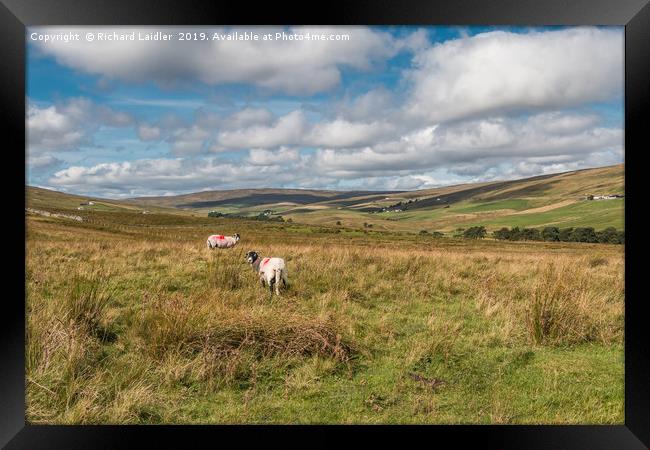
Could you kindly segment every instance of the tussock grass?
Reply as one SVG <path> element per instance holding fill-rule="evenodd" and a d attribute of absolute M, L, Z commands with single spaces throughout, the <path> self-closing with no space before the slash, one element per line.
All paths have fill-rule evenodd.
<path fill-rule="evenodd" d="M 623 335 L 623 302 L 624 280 L 621 266 L 611 271 L 605 280 L 584 267 L 592 267 L 580 260 L 543 260 L 532 266 L 512 268 L 508 271 L 489 270 L 477 289 L 476 298 L 478 307 L 488 319 L 495 321 L 501 330 L 501 337 L 509 341 L 526 339 L 534 344 L 565 345 L 590 342 L 609 344 L 622 341 Z"/>
<path fill-rule="evenodd" d="M 209 299 L 201 298 L 196 299 L 178 296 L 169 296 L 156 299 L 143 310 L 139 323 L 141 335 L 153 357 L 159 357 L 170 351 L 188 354 L 209 350 L 218 354 L 227 354 L 237 349 L 248 348 L 254 349 L 261 357 L 276 355 L 290 356 L 297 355 L 319 355 L 330 356 L 343 362 L 349 362 L 353 351 L 351 345 L 344 341 L 335 323 L 330 320 L 310 317 L 294 312 L 280 314 L 276 309 L 264 308 L 248 310 L 239 310 L 209 303 Z"/>

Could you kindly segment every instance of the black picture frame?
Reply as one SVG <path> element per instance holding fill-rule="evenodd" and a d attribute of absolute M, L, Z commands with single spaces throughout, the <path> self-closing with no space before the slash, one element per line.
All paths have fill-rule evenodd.
<path fill-rule="evenodd" d="M 140 438 L 149 444 L 188 446 L 197 444 L 199 438 L 210 438 L 213 445 L 223 444 L 223 435 L 237 438 L 239 444 L 254 439 L 282 439 L 285 444 L 288 435 L 317 435 L 319 440 L 309 442 L 339 444 L 338 432 L 361 431 L 367 436 L 382 437 L 389 433 L 405 439 L 407 434 L 421 435 L 429 445 L 439 445 L 441 438 L 460 445 L 471 441 L 499 448 L 616 448 L 625 449 L 646 448 L 650 443 L 650 351 L 648 347 L 648 315 L 641 287 L 643 266 L 642 252 L 647 240 L 639 226 L 642 215 L 642 156 L 650 141 L 650 128 L 644 121 L 649 116 L 650 82 L 650 0 L 471 0 L 437 1 L 402 0 L 346 1 L 293 4 L 200 1 L 136 0 L 118 2 L 70 0 L 31 1 L 3 0 L 0 6 L 0 40 L 2 68 L 0 78 L 2 122 L 4 133 L 5 174 L 2 178 L 5 211 L 2 222 L 6 230 L 5 262 L 9 262 L 5 278 L 15 290 L 5 290 L 1 334 L 2 361 L 0 365 L 0 444 L 9 448 L 127 448 Z M 25 339 L 24 278 L 24 243 L 25 171 L 17 170 L 24 165 L 25 111 L 25 27 L 39 25 L 175 25 L 266 24 L 389 25 L 625 25 L 625 201 L 626 235 L 625 406 L 625 424 L 618 426 L 581 425 L 575 426 L 437 426 L 375 427 L 315 426 L 280 427 L 276 426 L 51 426 L 26 424 L 24 360 Z"/>

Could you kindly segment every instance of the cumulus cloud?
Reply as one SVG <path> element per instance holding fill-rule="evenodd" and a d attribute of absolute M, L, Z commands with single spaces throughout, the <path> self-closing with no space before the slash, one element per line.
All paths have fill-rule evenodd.
<path fill-rule="evenodd" d="M 181 128 L 175 131 L 170 139 L 172 146 L 172 152 L 176 155 L 180 155 L 197 154 L 202 152 L 205 144 L 210 135 L 210 132 L 196 125 L 186 128 Z"/>
<path fill-rule="evenodd" d="M 580 27 L 555 31 L 516 33 L 496 31 L 437 44 L 419 53 L 414 59 L 415 67 L 408 76 L 413 85 L 412 94 L 406 109 L 410 114 L 435 121 L 449 120 L 473 115 L 507 111 L 546 108 L 554 109 L 589 102 L 602 101 L 623 96 L 623 34 L 620 30 Z"/>
<path fill-rule="evenodd" d="M 139 125 L 137 130 L 138 136 L 142 141 L 152 141 L 159 140 L 162 133 L 160 127 L 143 123 Z"/>
<path fill-rule="evenodd" d="M 394 113 L 397 99 L 386 89 L 383 87 L 371 90 L 353 99 L 338 105 L 337 111 L 340 117 L 352 121 L 360 121 L 377 119 L 379 117 L 386 117 Z"/>
<path fill-rule="evenodd" d="M 31 106 L 28 108 L 27 127 L 28 141 L 31 149 L 34 150 L 41 148 L 50 149 L 68 149 L 80 143 L 85 138 L 85 134 L 80 125 L 53 106 L 42 108 Z"/>
<path fill-rule="evenodd" d="M 245 163 L 255 166 L 287 165 L 296 162 L 300 160 L 300 154 L 298 150 L 294 148 L 281 148 L 276 151 L 261 149 L 250 149 L 248 158 L 245 161 Z"/>
<path fill-rule="evenodd" d="M 41 106 L 29 103 L 26 121 L 29 149 L 36 152 L 70 150 L 75 148 L 79 145 L 89 143 L 92 139 L 92 135 L 100 126 L 119 127 L 131 126 L 134 122 L 133 118 L 128 114 L 114 110 L 104 105 L 98 105 L 85 98 L 71 98 L 63 102 L 48 106 Z"/>
<path fill-rule="evenodd" d="M 259 125 L 269 125 L 272 121 L 274 117 L 272 112 L 266 108 L 260 108 L 246 107 L 232 114 L 219 123 L 223 128 L 230 129 L 239 129 L 250 126 Z"/>
<path fill-rule="evenodd" d="M 283 145 L 293 145 L 301 141 L 301 139 L 308 125 L 305 115 L 300 111 L 294 111 L 284 116 L 278 118 L 276 122 L 270 125 L 256 125 L 241 129 L 230 131 L 224 131 L 218 134 L 218 142 L 222 147 L 238 149 L 254 147 L 259 148 L 271 148 Z"/>
<path fill-rule="evenodd" d="M 416 49 L 423 45 L 423 32 L 399 40 L 388 33 L 364 27 L 322 27 L 304 26 L 285 29 L 280 27 L 236 28 L 195 28 L 192 32 L 203 32 L 212 37 L 214 32 L 220 34 L 252 32 L 263 34 L 282 32 L 288 34 L 350 34 L 350 40 L 247 40 L 166 41 L 162 45 L 156 41 L 72 41 L 36 42 L 41 52 L 54 57 L 61 64 L 88 73 L 129 82 L 145 82 L 153 80 L 167 86 L 182 82 L 198 81 L 211 85 L 230 83 L 246 83 L 270 90 L 293 94 L 309 95 L 330 89 L 340 83 L 342 68 L 347 67 L 363 71 L 405 49 Z M 112 27 L 75 28 L 71 27 L 29 28 L 33 31 L 54 33 L 78 32 L 84 35 L 87 31 L 110 33 L 145 33 L 154 31 L 173 32 L 187 31 L 187 28 L 169 27 L 144 28 Z"/>
<path fill-rule="evenodd" d="M 118 197 L 145 195 L 164 195 L 168 193 L 189 192 L 212 189 L 222 189 L 226 187 L 263 187 L 272 178 L 280 185 L 292 182 L 294 175 L 286 170 L 286 166 L 282 164 L 262 165 L 235 164 L 212 157 L 198 159 L 186 158 L 164 159 L 152 159 L 98 164 L 90 167 L 74 166 L 57 172 L 48 180 L 53 187 L 73 190 L 80 193 L 100 192 L 104 195 Z"/>
<path fill-rule="evenodd" d="M 396 140 L 357 150 L 325 148 L 317 150 L 312 165 L 337 176 L 346 178 L 385 174 L 396 171 L 422 171 L 439 167 L 450 167 L 456 164 L 466 164 L 482 160 L 493 162 L 497 160 L 538 157 L 547 157 L 549 162 L 570 155 L 583 158 L 592 153 L 606 150 L 622 157 L 622 129 L 597 126 L 585 128 L 584 123 L 575 116 L 554 113 L 537 115 L 524 119 L 503 117 L 442 124 L 420 129 L 403 136 Z M 562 133 L 557 133 L 553 126 L 558 123 L 565 123 Z"/>
<path fill-rule="evenodd" d="M 234 130 L 228 130 L 220 132 L 217 137 L 217 145 L 214 150 L 224 149 L 271 148 L 286 146 L 320 147 L 324 146 L 337 147 L 355 147 L 372 144 L 395 133 L 396 127 L 389 123 L 376 121 L 370 123 L 350 121 L 340 118 L 310 123 L 302 111 L 298 110 L 284 115 L 271 124 L 255 125 Z"/>
<path fill-rule="evenodd" d="M 63 161 L 51 155 L 39 155 L 37 156 L 31 156 L 27 158 L 27 165 L 30 170 L 40 170 L 49 169 L 56 166 L 60 165 Z"/>
<path fill-rule="evenodd" d="M 545 113 L 524 119 L 500 118 L 474 120 L 466 123 L 453 123 L 423 128 L 391 141 L 358 149 L 319 149 L 314 152 L 301 152 L 298 148 L 282 147 L 276 150 L 257 148 L 249 150 L 248 156 L 239 160 L 220 160 L 214 157 L 165 159 L 105 164 L 88 167 L 73 167 L 59 171 L 48 181 L 52 185 L 80 189 L 97 188 L 109 194 L 121 186 L 130 193 L 201 190 L 241 187 L 355 187 L 369 189 L 408 189 L 425 188 L 450 182 L 491 180 L 617 163 L 622 159 L 622 129 L 604 127 L 597 123 L 588 128 L 577 116 L 556 113 Z M 560 132 L 553 126 L 558 123 L 573 125 L 562 127 Z"/>

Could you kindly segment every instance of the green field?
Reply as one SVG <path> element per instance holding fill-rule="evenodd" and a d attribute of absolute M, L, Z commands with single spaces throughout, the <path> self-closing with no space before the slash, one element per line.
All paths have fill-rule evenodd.
<path fill-rule="evenodd" d="M 141 214 L 140 209 L 117 202 L 114 210 L 75 210 L 78 199 L 46 193 L 35 199 L 28 191 L 28 206 L 81 215 L 83 222 L 27 214 L 27 347 L 26 347 L 27 419 L 29 423 L 624 423 L 624 256 L 622 246 L 580 243 L 522 243 L 422 237 L 412 231 L 206 217 L 194 211 L 160 208 L 155 214 Z M 288 261 L 290 287 L 279 297 L 270 298 L 243 259 L 244 252 L 253 249 Z M 210 251 L 204 242 L 209 233 L 242 234 L 239 245 L 230 250 Z M 457 207 L 481 212 L 527 206 L 511 200 L 482 208 L 466 203 Z M 594 212 L 593 220 L 608 212 L 580 208 L 578 202 L 568 212 L 548 211 L 561 217 Z M 336 210 L 343 222 L 353 223 L 356 212 L 346 209 Z M 610 203 L 590 203 L 586 208 L 605 208 Z M 319 220 L 330 223 L 325 211 Z"/>
<path fill-rule="evenodd" d="M 616 199 L 612 200 L 583 201 L 549 211 L 532 214 L 526 214 L 510 216 L 506 218 L 490 219 L 481 222 L 480 224 L 494 228 L 502 226 L 536 227 L 555 226 L 562 228 L 590 226 L 599 230 L 609 227 L 614 227 L 618 229 L 624 229 L 624 199 Z"/>

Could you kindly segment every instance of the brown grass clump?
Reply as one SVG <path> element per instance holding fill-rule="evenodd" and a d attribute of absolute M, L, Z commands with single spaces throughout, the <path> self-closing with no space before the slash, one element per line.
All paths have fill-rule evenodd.
<path fill-rule="evenodd" d="M 591 289 L 590 278 L 575 265 L 557 265 L 551 263 L 542 269 L 541 274 L 531 290 L 530 299 L 526 308 L 526 322 L 529 336 L 536 344 L 547 343 L 566 344 L 596 341 L 607 343 L 619 337 L 622 332 L 622 322 L 612 321 L 612 299 L 607 291 Z"/>
<path fill-rule="evenodd" d="M 584 269 L 593 266 L 587 261 L 556 257 L 554 260 L 542 260 L 530 266 L 513 267 L 508 270 L 488 270 L 481 284 L 477 287 L 475 296 L 478 307 L 487 319 L 493 322 L 503 338 L 507 341 L 527 340 L 535 344 L 570 345 L 585 342 L 597 342 L 608 344 L 621 341 L 623 332 L 623 275 L 618 268 L 602 275 Z"/>
<path fill-rule="evenodd" d="M 329 358 L 338 363 L 349 365 L 355 352 L 354 348 L 342 334 L 336 322 L 330 318 L 310 317 L 300 313 L 280 310 L 267 306 L 240 309 L 212 301 L 208 296 L 186 297 L 179 295 L 160 295 L 144 308 L 139 319 L 139 328 L 143 351 L 148 353 L 155 359 L 178 365 L 178 361 L 174 362 L 169 358 L 192 360 L 187 367 L 201 380 L 219 384 L 252 377 L 252 370 L 259 361 L 274 358 L 289 361 L 296 358 L 314 356 Z M 187 376 L 185 371 L 181 370 L 176 378 Z"/>
<path fill-rule="evenodd" d="M 244 347 L 254 348 L 261 356 L 278 355 L 316 355 L 330 356 L 343 362 L 349 361 L 353 351 L 352 346 L 344 341 L 334 322 L 330 319 L 313 318 L 294 312 L 281 312 L 267 308 L 244 310 L 233 309 L 213 304 L 199 304 L 205 298 L 197 300 L 176 295 L 157 299 L 152 306 L 144 310 L 141 320 L 142 336 L 155 356 L 159 356 L 168 351 L 176 351 L 184 353 L 192 353 L 205 348 L 225 352 Z"/>

